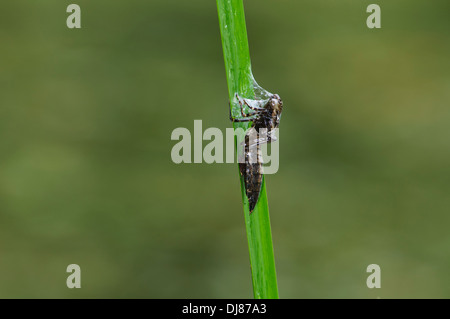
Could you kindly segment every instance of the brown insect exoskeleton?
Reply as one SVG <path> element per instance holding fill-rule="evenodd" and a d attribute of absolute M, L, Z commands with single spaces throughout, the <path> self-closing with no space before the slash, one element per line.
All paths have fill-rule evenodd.
<path fill-rule="evenodd" d="M 249 210 L 252 214 L 260 195 L 262 184 L 262 157 L 260 144 L 269 143 L 276 140 L 275 133 L 275 129 L 279 128 L 280 119 L 283 107 L 283 103 L 279 95 L 275 94 L 271 95 L 267 100 L 252 100 L 240 98 L 236 93 L 236 97 L 240 106 L 241 116 L 237 117 L 233 117 L 230 109 L 230 120 L 233 122 L 252 122 L 252 126 L 247 132 L 245 136 L 244 147 L 244 160 L 239 160 L 240 172 L 244 178 L 246 193 L 249 203 Z M 248 113 L 244 112 L 244 104 L 251 110 Z"/>

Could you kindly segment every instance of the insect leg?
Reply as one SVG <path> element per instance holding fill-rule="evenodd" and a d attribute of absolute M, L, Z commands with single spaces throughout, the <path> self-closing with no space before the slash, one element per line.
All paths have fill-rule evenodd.
<path fill-rule="evenodd" d="M 262 107 L 250 106 L 246 99 L 242 98 L 241 99 L 237 93 L 235 96 L 241 108 L 241 113 L 243 117 L 247 117 L 246 116 L 244 113 L 244 103 L 250 109 L 256 111 L 254 112 L 250 112 L 248 116 L 255 115 L 260 113 L 266 111 L 266 109 Z M 256 101 L 255 102 L 259 104 L 262 102 Z"/>
<path fill-rule="evenodd" d="M 230 117 L 230 120 L 233 122 L 250 122 L 255 120 L 255 118 L 243 118 L 245 119 L 239 118 L 234 118 Z"/>
<path fill-rule="evenodd" d="M 255 111 L 266 111 L 266 109 L 265 107 L 268 101 L 269 100 L 255 100 L 242 98 L 237 95 L 239 94 L 236 94 L 236 98 L 241 106 L 244 104 L 251 109 Z"/>
<path fill-rule="evenodd" d="M 268 110 L 263 107 L 260 107 L 252 106 L 244 99 L 245 106 L 246 104 L 250 109 L 260 112 L 264 112 Z"/>
<path fill-rule="evenodd" d="M 249 114 L 245 114 L 244 111 L 244 109 L 242 101 L 239 98 L 238 101 L 239 103 L 242 116 L 243 117 L 253 116 L 257 114 L 257 112 L 249 112 Z M 245 101 L 243 102 L 247 104 Z"/>
<path fill-rule="evenodd" d="M 250 122 L 255 120 L 257 118 L 255 117 L 251 118 L 250 116 L 255 116 L 253 115 L 249 115 L 245 116 L 242 118 L 233 118 L 232 113 L 231 115 L 231 110 L 230 108 L 230 113 L 229 117 L 232 122 Z"/>
<path fill-rule="evenodd" d="M 241 111 L 242 117 L 246 118 L 244 117 L 254 116 L 258 114 L 256 112 L 248 113 L 250 114 L 245 114 L 243 108 L 241 104 Z"/>
<path fill-rule="evenodd" d="M 255 112 L 247 114 L 244 113 L 243 107 L 240 101 L 239 101 L 241 113 L 242 114 L 242 118 L 245 118 L 258 115 L 259 114 Z M 231 113 L 231 102 L 229 103 L 230 107 L 230 120 L 232 116 Z"/>

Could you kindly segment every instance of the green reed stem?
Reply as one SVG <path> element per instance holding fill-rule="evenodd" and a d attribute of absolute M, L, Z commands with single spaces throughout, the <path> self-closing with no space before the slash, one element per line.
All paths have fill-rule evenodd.
<path fill-rule="evenodd" d="M 254 98 L 254 89 L 246 27 L 243 0 L 217 0 L 219 19 L 222 41 L 229 94 L 230 101 L 233 101 L 236 93 L 245 98 Z M 260 197 L 256 206 L 251 215 L 249 213 L 249 206 L 245 191 L 244 181 L 241 176 L 241 189 L 244 207 L 245 222 L 248 241 L 254 297 L 258 299 L 273 299 L 278 298 L 278 291 L 270 223 L 268 203 L 264 177 Z M 234 123 L 234 128 L 249 128 L 247 123 Z M 232 103 L 231 108 L 240 108 Z"/>

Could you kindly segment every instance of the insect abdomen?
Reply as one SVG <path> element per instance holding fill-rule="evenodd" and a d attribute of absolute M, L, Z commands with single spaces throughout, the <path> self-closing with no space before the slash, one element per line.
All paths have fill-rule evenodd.
<path fill-rule="evenodd" d="M 240 163 L 240 171 L 244 178 L 245 187 L 246 193 L 249 203 L 249 211 L 251 215 L 258 201 L 260 195 L 262 184 L 262 159 L 261 148 L 259 144 L 257 144 L 251 147 L 250 146 L 249 136 L 246 136 L 245 159 L 245 163 Z"/>
<path fill-rule="evenodd" d="M 246 194 L 249 201 L 249 210 L 251 214 L 254 209 L 259 198 L 262 184 L 262 178 L 261 169 L 262 167 L 260 163 L 252 164 L 248 163 L 246 166 L 245 182 L 246 186 Z"/>

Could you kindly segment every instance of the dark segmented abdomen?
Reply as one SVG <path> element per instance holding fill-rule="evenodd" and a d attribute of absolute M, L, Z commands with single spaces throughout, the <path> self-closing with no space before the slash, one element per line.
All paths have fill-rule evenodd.
<path fill-rule="evenodd" d="M 249 209 L 250 213 L 252 213 L 256 205 L 260 195 L 262 184 L 262 159 L 261 148 L 259 144 L 249 148 L 249 138 L 250 137 L 246 136 L 245 141 L 245 163 L 240 163 L 240 171 L 244 178 L 246 194 L 249 202 Z"/>
<path fill-rule="evenodd" d="M 262 166 L 259 162 L 255 164 L 247 164 L 246 167 L 245 183 L 246 187 L 246 194 L 249 201 L 249 210 L 251 214 L 255 207 L 260 195 L 262 183 L 262 174 L 261 172 Z"/>

